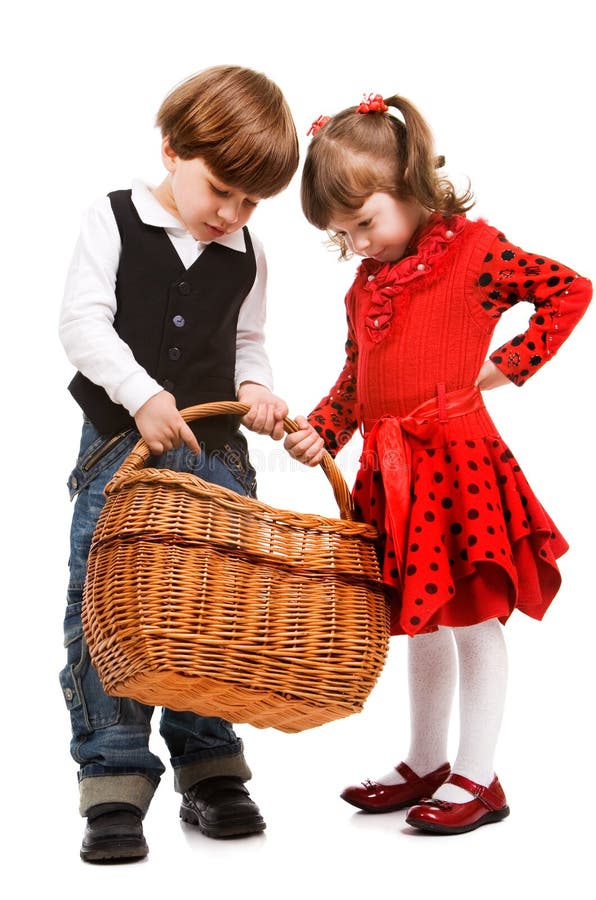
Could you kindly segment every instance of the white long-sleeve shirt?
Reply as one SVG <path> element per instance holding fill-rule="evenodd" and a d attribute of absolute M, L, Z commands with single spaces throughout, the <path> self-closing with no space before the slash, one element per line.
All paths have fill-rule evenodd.
<path fill-rule="evenodd" d="M 117 305 L 115 287 L 121 249 L 121 240 L 108 196 L 96 201 L 84 214 L 80 232 L 67 276 L 59 324 L 59 335 L 69 360 L 82 374 L 105 389 L 111 400 L 124 406 L 132 416 L 149 399 L 163 389 L 135 359 L 128 345 L 120 339 L 113 326 Z M 254 285 L 240 308 L 237 327 L 235 381 L 236 389 L 244 381 L 256 382 L 272 389 L 273 385 L 271 368 L 264 345 L 267 267 L 263 247 L 251 232 L 257 270 Z M 132 201 L 142 221 L 146 224 L 164 228 L 186 269 L 192 265 L 208 244 L 195 240 L 176 218 L 161 206 L 148 185 L 136 179 L 132 186 Z M 239 230 L 216 241 L 238 252 L 246 252 L 243 231 Z"/>

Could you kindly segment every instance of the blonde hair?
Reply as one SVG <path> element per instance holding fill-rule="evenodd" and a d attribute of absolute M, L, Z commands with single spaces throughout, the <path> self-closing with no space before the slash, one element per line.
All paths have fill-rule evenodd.
<path fill-rule="evenodd" d="M 416 200 L 423 208 L 446 215 L 463 214 L 473 206 L 473 196 L 470 188 L 459 195 L 452 183 L 436 171 L 444 165 L 444 158 L 435 156 L 433 140 L 429 127 L 414 105 L 398 94 L 384 99 L 386 106 L 395 108 L 401 114 L 402 120 L 389 112 L 357 113 L 357 107 L 350 107 L 333 116 L 316 133 L 310 142 L 302 174 L 301 189 L 302 208 L 308 221 L 319 229 L 326 229 L 334 216 L 359 209 L 371 194 L 378 192 L 387 193 L 401 200 Z M 343 259 L 350 255 L 343 235 L 330 233 L 331 241 L 339 246 Z"/>
<path fill-rule="evenodd" d="M 164 100 L 157 114 L 156 123 L 176 154 L 183 159 L 201 158 L 220 179 L 232 187 L 242 188 L 246 193 L 264 198 L 272 196 L 287 187 L 298 166 L 299 155 L 297 134 L 291 113 L 280 88 L 264 74 L 238 66 L 214 66 L 190 77 L 173 89 Z"/>

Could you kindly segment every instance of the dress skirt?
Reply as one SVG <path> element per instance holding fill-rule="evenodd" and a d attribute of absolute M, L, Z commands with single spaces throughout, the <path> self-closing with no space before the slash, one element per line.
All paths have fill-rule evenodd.
<path fill-rule="evenodd" d="M 355 505 L 362 519 L 378 529 L 383 578 L 391 601 L 392 634 L 414 634 L 434 631 L 439 626 L 461 627 L 496 618 L 505 623 L 515 608 L 536 619 L 541 620 L 560 586 L 561 578 L 556 561 L 569 547 L 534 494 L 513 454 L 498 433 L 476 388 L 447 394 L 441 409 L 435 401 L 423 405 L 406 418 L 384 417 L 365 435 L 361 463 L 353 491 Z"/>

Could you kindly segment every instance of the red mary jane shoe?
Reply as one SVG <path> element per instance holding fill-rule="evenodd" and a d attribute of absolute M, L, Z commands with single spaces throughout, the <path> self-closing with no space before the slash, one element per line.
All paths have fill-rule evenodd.
<path fill-rule="evenodd" d="M 434 799 L 423 799 L 419 804 L 410 809 L 406 818 L 407 824 L 426 831 L 438 834 L 458 834 L 471 831 L 483 825 L 499 821 L 507 817 L 510 812 L 503 790 L 496 776 L 488 787 L 482 786 L 458 774 L 452 774 L 447 781 L 460 787 L 472 794 L 474 798 L 468 802 L 455 803 Z"/>
<path fill-rule="evenodd" d="M 421 778 L 407 765 L 402 762 L 396 767 L 397 772 L 405 779 L 404 783 L 393 785 L 384 785 L 373 781 L 367 780 L 359 786 L 349 786 L 339 795 L 342 799 L 354 806 L 366 812 L 373 813 L 382 813 L 394 811 L 408 807 L 433 793 L 446 781 L 450 773 L 450 766 L 447 762 L 434 771 Z"/>

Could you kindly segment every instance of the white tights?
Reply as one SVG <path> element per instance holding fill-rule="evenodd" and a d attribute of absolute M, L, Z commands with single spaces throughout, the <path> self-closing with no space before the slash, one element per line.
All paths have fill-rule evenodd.
<path fill-rule="evenodd" d="M 507 679 L 507 654 L 501 625 L 496 618 L 476 625 L 451 629 L 442 627 L 436 632 L 408 639 L 408 665 L 410 704 L 410 749 L 404 761 L 421 777 L 429 773 L 446 762 L 450 715 L 458 668 L 460 725 L 459 748 L 451 770 L 487 787 L 494 777 L 494 756 L 503 713 Z M 471 796 L 459 787 L 448 784 L 438 789 L 433 796 L 452 802 L 466 802 Z M 394 769 L 375 781 L 385 784 L 401 783 L 403 779 Z"/>

